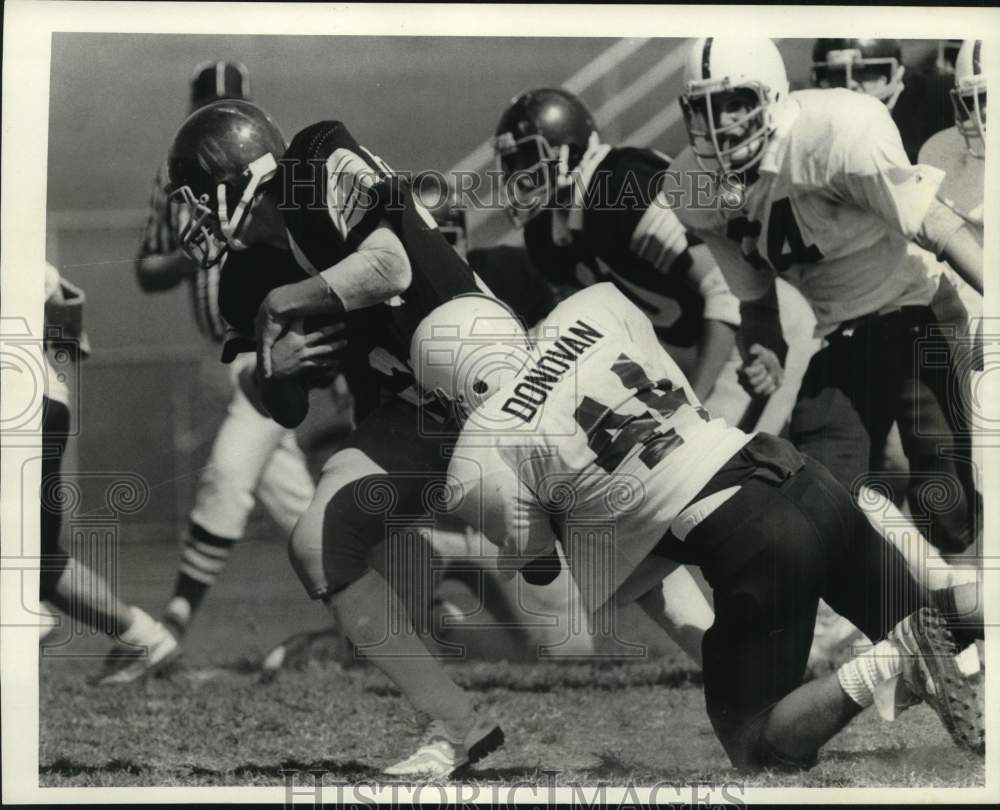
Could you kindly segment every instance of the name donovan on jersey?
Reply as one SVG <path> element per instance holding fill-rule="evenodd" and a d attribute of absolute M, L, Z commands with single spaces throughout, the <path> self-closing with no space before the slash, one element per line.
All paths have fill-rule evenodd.
<path fill-rule="evenodd" d="M 573 366 L 577 358 L 605 335 L 581 319 L 567 330 L 572 334 L 557 339 L 552 347 L 546 350 L 541 357 L 523 377 L 513 390 L 513 395 L 502 404 L 501 410 L 519 418 L 527 424 L 532 420 L 538 409 L 547 399 L 548 393 Z"/>

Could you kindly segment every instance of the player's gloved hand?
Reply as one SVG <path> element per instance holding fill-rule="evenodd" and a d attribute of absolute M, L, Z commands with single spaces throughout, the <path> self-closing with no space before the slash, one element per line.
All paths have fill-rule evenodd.
<path fill-rule="evenodd" d="M 755 343 L 749 349 L 749 355 L 754 358 L 750 363 L 742 368 L 739 373 L 739 378 L 742 385 L 747 392 L 755 396 L 770 396 L 780 387 L 783 381 L 783 369 L 779 358 L 773 351 Z"/>
<path fill-rule="evenodd" d="M 562 564 L 557 550 L 554 545 L 551 551 L 548 555 L 536 558 L 528 563 L 520 569 L 521 577 L 529 584 L 539 586 L 548 585 L 556 579 L 562 570 Z"/>
<path fill-rule="evenodd" d="M 303 322 L 300 318 L 293 323 L 273 344 L 270 351 L 271 369 L 271 378 L 289 378 L 316 371 L 326 371 L 334 369 L 342 352 L 348 344 L 344 336 L 345 326 L 343 322 L 331 324 L 306 333 Z"/>

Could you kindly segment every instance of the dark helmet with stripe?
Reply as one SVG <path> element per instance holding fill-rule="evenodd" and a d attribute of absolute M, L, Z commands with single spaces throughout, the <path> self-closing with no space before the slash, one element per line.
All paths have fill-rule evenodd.
<path fill-rule="evenodd" d="M 812 55 L 812 84 L 817 87 L 842 87 L 871 95 L 883 101 L 891 111 L 904 87 L 902 80 L 905 69 L 902 63 L 902 53 L 900 41 L 893 39 L 816 39 Z M 885 80 L 883 84 L 877 84 L 880 78 Z"/>
<path fill-rule="evenodd" d="M 705 170 L 744 172 L 754 167 L 761 159 L 774 128 L 771 106 L 784 100 L 790 89 L 782 57 L 771 40 L 763 38 L 699 38 L 691 46 L 684 66 L 683 81 L 684 90 L 680 100 L 694 155 Z M 721 122 L 724 114 L 728 121 Z"/>
<path fill-rule="evenodd" d="M 242 63 L 231 61 L 213 60 L 200 63 L 193 71 L 191 81 L 191 112 L 210 103 L 226 99 L 251 100 L 249 72 Z"/>
<path fill-rule="evenodd" d="M 590 111 L 577 96 L 561 88 L 539 88 L 524 93 L 512 100 L 502 115 L 495 132 L 494 149 L 505 183 L 507 212 L 516 225 L 522 226 L 547 206 L 554 204 L 561 193 L 572 186 L 571 171 L 578 165 L 589 148 L 600 143 L 598 130 Z"/>
<path fill-rule="evenodd" d="M 955 113 L 956 127 L 963 136 L 969 152 L 978 157 L 985 157 L 986 107 L 986 76 L 983 70 L 983 40 L 965 40 L 959 50 L 955 65 L 955 87 L 951 92 Z"/>
<path fill-rule="evenodd" d="M 245 249 L 240 236 L 254 201 L 263 193 L 265 185 L 277 173 L 278 162 L 286 151 L 286 142 L 278 126 L 265 111 L 250 102 L 233 100 L 216 101 L 197 110 L 184 121 L 176 134 L 168 156 L 169 192 L 171 201 L 181 206 L 182 227 L 180 237 L 182 247 L 201 267 L 209 267 L 221 260 L 227 249 Z"/>

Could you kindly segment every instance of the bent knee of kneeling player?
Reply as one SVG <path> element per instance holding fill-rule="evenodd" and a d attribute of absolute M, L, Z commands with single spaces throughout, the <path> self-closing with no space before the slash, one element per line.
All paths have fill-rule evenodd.
<path fill-rule="evenodd" d="M 794 755 L 781 749 L 766 739 L 765 730 L 771 709 L 768 709 L 748 721 L 722 742 L 734 767 L 749 771 L 769 770 L 802 771 L 813 769 L 818 761 L 818 752 L 813 752 L 808 755 Z"/>
<path fill-rule="evenodd" d="M 311 599 L 328 599 L 362 577 L 368 569 L 368 556 L 372 549 L 384 539 L 384 512 L 378 508 L 378 503 L 358 494 L 370 491 L 383 483 L 384 475 L 371 475 L 344 486 L 321 509 L 311 508 L 299 521 L 292 533 L 289 545 L 289 557 L 293 568 Z"/>

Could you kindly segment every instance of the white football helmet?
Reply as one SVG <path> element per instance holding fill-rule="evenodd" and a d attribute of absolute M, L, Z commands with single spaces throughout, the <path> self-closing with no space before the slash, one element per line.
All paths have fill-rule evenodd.
<path fill-rule="evenodd" d="M 956 128 L 963 135 L 968 151 L 977 157 L 985 157 L 986 107 L 986 75 L 983 69 L 983 40 L 965 40 L 960 48 L 955 62 L 955 87 L 951 92 L 955 112 Z"/>
<path fill-rule="evenodd" d="M 494 394 L 532 359 L 537 359 L 532 344 L 522 323 L 515 313 L 500 300 L 486 294 L 471 293 L 461 295 L 435 308 L 418 325 L 411 339 L 410 362 L 419 389 L 426 395 L 435 397 L 450 410 L 461 425 L 471 413 Z"/>
<path fill-rule="evenodd" d="M 789 85 L 782 57 L 770 38 L 704 38 L 696 40 L 690 49 L 683 73 L 684 92 L 680 101 L 694 153 L 701 166 L 707 170 L 742 172 L 755 166 L 761 159 L 774 127 L 770 107 L 788 96 Z"/>

